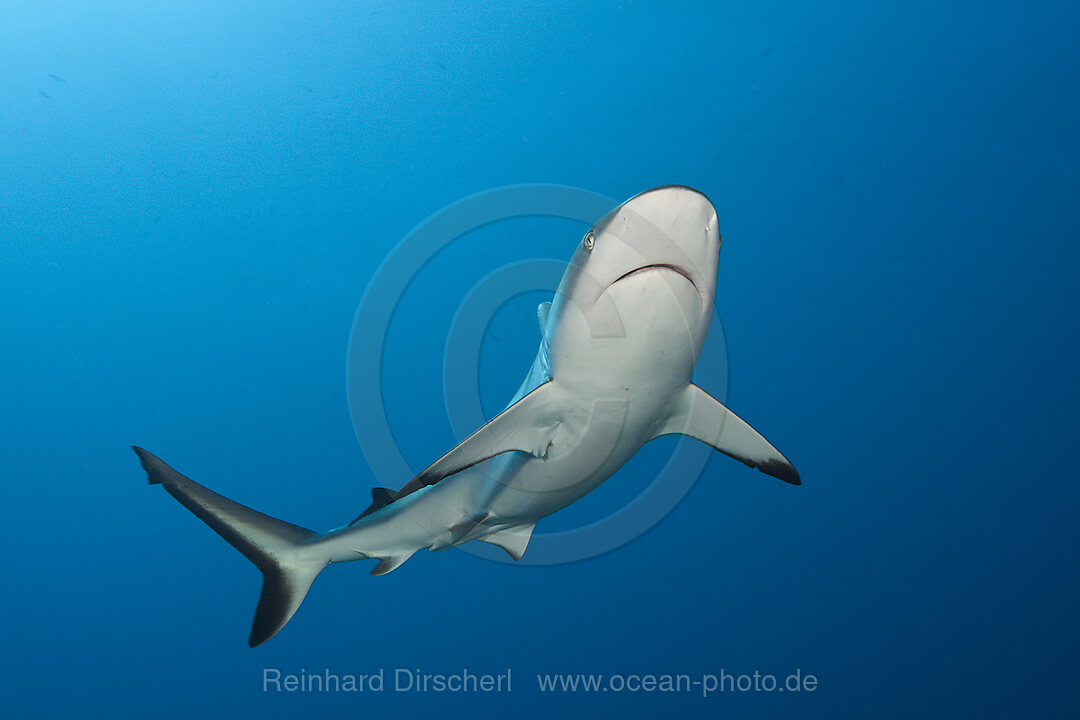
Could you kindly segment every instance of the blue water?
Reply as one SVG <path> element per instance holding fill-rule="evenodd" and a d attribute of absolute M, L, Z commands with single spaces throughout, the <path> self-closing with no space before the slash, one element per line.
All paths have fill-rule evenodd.
<path fill-rule="evenodd" d="M 61 2 L 0 5 L 0 505 L 3 509 L 0 674 L 5 716 L 471 717 L 494 712 L 523 718 L 630 717 L 1068 717 L 1079 711 L 1076 435 L 1080 128 L 1080 6 L 1073 2 L 489 3 L 443 8 L 420 2 Z M 346 393 L 346 350 L 359 301 L 379 265 L 414 225 L 463 197 L 519 182 L 569 185 L 621 200 L 652 186 L 679 182 L 703 189 L 717 205 L 723 236 L 717 302 L 727 346 L 728 402 L 792 458 L 805 483 L 795 489 L 717 455 L 683 502 L 654 529 L 611 553 L 564 566 L 514 568 L 456 551 L 418 555 L 388 577 L 367 577 L 369 562 L 331 568 L 319 578 L 298 616 L 276 639 L 253 651 L 245 646 L 259 572 L 164 493 L 148 486 L 129 445 L 144 445 L 198 481 L 265 512 L 320 531 L 345 523 L 367 504 L 371 485 L 401 486 L 408 478 L 375 476 L 356 439 Z M 407 461 L 420 468 L 455 442 L 443 399 L 443 350 L 455 307 L 483 275 L 522 258 L 568 258 L 586 226 L 570 220 L 531 218 L 475 232 L 433 260 L 406 294 L 384 350 L 387 415 Z M 536 673 L 793 673 L 815 675 L 817 690 L 797 693 L 539 693 Z M 513 671 L 512 693 L 265 693 L 265 668 L 361 674 L 413 667 L 432 673 Z M 534 290 L 507 301 L 487 328 L 478 379 L 484 411 L 497 412 L 525 373 L 538 339 Z M 549 528 L 562 530 L 602 516 L 643 488 L 675 445 L 663 440 Z"/>

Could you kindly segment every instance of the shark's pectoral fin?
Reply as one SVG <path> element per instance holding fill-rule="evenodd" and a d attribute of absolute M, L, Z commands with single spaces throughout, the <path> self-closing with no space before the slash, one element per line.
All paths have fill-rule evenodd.
<path fill-rule="evenodd" d="M 528 545 L 536 523 L 523 524 L 497 530 L 485 536 L 476 539 L 502 548 L 516 561 L 521 559 Z"/>
<path fill-rule="evenodd" d="M 668 418 L 655 430 L 650 439 L 669 434 L 680 434 L 692 437 L 739 461 L 764 473 L 795 485 L 802 484 L 798 472 L 782 454 L 748 424 L 695 384 L 689 384 L 676 399 L 674 407 Z"/>
<path fill-rule="evenodd" d="M 425 487 L 432 485 L 447 477 L 498 455 L 509 452 L 522 452 L 537 458 L 546 458 L 559 424 L 555 411 L 557 407 L 554 397 L 559 391 L 550 380 L 534 390 L 487 423 L 424 470 L 393 496 L 395 501 Z"/>

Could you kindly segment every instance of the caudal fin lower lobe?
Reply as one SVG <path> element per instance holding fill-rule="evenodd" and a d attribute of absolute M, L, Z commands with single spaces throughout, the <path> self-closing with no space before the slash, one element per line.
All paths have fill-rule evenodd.
<path fill-rule="evenodd" d="M 151 484 L 160 484 L 175 498 L 258 567 L 265 577 L 248 644 L 254 647 L 270 639 L 289 621 L 301 604 L 315 578 L 329 562 L 299 558 L 299 548 L 317 537 L 317 533 L 282 521 L 235 502 L 193 481 L 176 471 L 150 452 L 138 447 L 133 447 Z"/>

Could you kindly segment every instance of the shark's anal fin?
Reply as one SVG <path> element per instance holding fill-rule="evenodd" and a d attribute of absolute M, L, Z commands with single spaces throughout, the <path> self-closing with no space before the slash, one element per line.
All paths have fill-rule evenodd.
<path fill-rule="evenodd" d="M 537 458 L 546 458 L 559 423 L 554 413 L 558 403 L 553 402 L 553 396 L 559 392 L 552 380 L 534 390 L 487 423 L 428 467 L 396 493 L 395 501 L 425 487 L 435 484 L 446 477 L 501 454 L 514 451 L 525 453 Z"/>
<path fill-rule="evenodd" d="M 373 576 L 378 576 L 386 574 L 397 568 L 412 556 L 414 552 L 408 552 L 397 555 L 385 557 L 381 558 L 376 566 L 372 570 L 370 574 Z"/>
<path fill-rule="evenodd" d="M 699 387 L 691 383 L 677 397 L 671 414 L 654 432 L 650 439 L 669 434 L 680 434 L 692 437 L 741 462 L 764 473 L 794 485 L 802 484 L 798 472 L 782 454 L 748 424 Z"/>

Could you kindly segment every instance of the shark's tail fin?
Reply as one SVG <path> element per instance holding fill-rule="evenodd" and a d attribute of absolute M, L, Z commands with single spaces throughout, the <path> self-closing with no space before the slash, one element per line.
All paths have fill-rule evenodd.
<path fill-rule="evenodd" d="M 174 470 L 154 455 L 138 447 L 134 447 L 151 484 L 162 484 L 169 493 L 256 565 L 264 575 L 264 581 L 248 644 L 254 647 L 273 637 L 291 618 L 302 602 L 315 578 L 328 563 L 325 559 L 302 558 L 300 549 L 318 535 L 314 532 L 270 517 L 226 498 L 198 484 Z"/>

